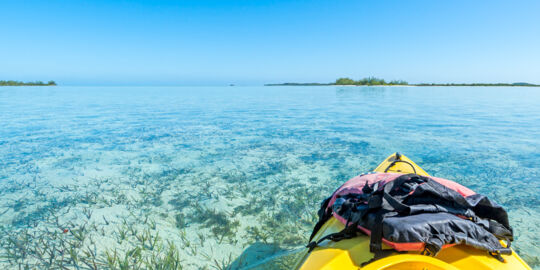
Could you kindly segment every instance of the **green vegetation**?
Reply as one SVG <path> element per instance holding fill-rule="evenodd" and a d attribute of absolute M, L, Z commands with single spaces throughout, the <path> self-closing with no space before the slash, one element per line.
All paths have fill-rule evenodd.
<path fill-rule="evenodd" d="M 338 78 L 335 82 L 331 83 L 292 83 L 270 84 L 265 84 L 265 86 L 321 86 L 342 85 L 365 86 L 384 86 L 399 85 L 422 86 L 509 86 L 513 87 L 517 86 L 532 87 L 540 87 L 540 85 L 523 82 L 511 83 L 429 83 L 409 84 L 408 82 L 401 80 L 393 80 L 388 82 L 383 79 L 378 78 L 374 77 L 369 77 L 358 80 L 354 80 L 350 78 L 344 77 L 342 78 Z"/>
<path fill-rule="evenodd" d="M 354 80 L 350 78 L 345 77 L 343 78 L 338 78 L 335 82 L 331 83 L 293 83 L 271 84 L 266 84 L 266 86 L 317 86 L 340 85 L 354 85 L 361 86 L 365 85 L 369 86 L 376 85 L 408 85 L 407 81 L 399 80 L 393 80 L 388 82 L 383 79 L 378 78 L 374 77 L 368 77 L 358 80 Z"/>
<path fill-rule="evenodd" d="M 383 79 L 381 79 L 373 77 L 369 77 L 359 80 L 355 81 L 355 80 L 348 78 L 340 78 L 336 80 L 333 84 L 334 85 L 407 85 L 409 84 L 405 81 L 401 80 L 393 80 L 389 82 L 387 82 Z"/>
<path fill-rule="evenodd" d="M 9 81 L 0 80 L 0 86 L 55 86 L 57 85 L 55 81 L 48 81 L 47 83 L 41 82 L 43 81 L 27 82 L 18 81 L 8 80 Z"/>

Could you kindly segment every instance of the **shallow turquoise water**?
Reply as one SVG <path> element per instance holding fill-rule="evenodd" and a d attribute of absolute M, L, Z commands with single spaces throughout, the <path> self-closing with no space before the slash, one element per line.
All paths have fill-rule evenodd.
<path fill-rule="evenodd" d="M 3 234 L 0 264 L 14 268 L 19 264 L 43 266 L 43 260 L 29 246 L 71 240 L 79 257 L 86 257 L 84 250 L 91 246 L 99 258 L 106 251 L 128 252 L 130 248 L 147 245 L 137 237 L 137 231 L 150 231 L 166 246 L 167 240 L 178 246 L 184 267 L 190 269 L 215 267 L 219 264 L 247 267 L 259 259 L 293 250 L 305 244 L 320 200 L 349 178 L 372 169 L 389 154 L 398 151 L 410 157 L 430 174 L 455 180 L 501 203 L 508 210 L 517 239 L 513 245 L 520 255 L 533 266 L 540 266 L 540 249 L 535 243 L 540 242 L 540 168 L 538 164 L 540 145 L 540 88 L 449 87 L 2 87 L 0 91 L 0 221 Z M 71 233 L 77 229 L 86 233 L 81 239 Z M 48 256 L 60 261 L 62 252 Z M 145 248 L 148 256 L 157 251 Z M 122 237 L 123 228 L 132 233 Z M 65 265 L 76 268 L 73 261 Z"/>

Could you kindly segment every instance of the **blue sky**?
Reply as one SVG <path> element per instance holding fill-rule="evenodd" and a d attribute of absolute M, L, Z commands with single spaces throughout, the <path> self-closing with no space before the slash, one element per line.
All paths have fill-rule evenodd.
<path fill-rule="evenodd" d="M 0 79 L 33 80 L 55 80 L 63 84 L 80 85 L 110 84 L 149 85 L 181 85 L 258 84 L 270 82 L 327 82 L 341 76 L 357 77 L 374 76 L 390 79 L 402 79 L 412 82 L 540 82 L 540 1 L 267 1 L 64 1 L 54 0 L 46 1 L 0 0 Z"/>

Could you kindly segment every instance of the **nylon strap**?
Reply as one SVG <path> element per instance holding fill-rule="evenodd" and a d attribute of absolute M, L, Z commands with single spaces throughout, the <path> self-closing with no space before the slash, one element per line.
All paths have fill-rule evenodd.
<path fill-rule="evenodd" d="M 321 207 L 318 212 L 319 219 L 317 223 L 315 225 L 311 235 L 309 239 L 310 242 L 325 222 L 330 218 L 331 214 L 331 209 L 327 209 L 328 204 L 331 198 L 332 197 L 328 197 L 322 202 Z"/>
<path fill-rule="evenodd" d="M 308 247 L 309 248 L 308 253 L 310 252 L 322 242 L 326 240 L 336 241 L 335 242 L 356 237 L 357 233 L 356 229 L 358 225 L 355 223 L 351 225 L 346 227 L 342 230 L 339 232 L 330 234 L 323 237 L 317 241 L 313 241 L 309 243 L 306 247 Z"/>

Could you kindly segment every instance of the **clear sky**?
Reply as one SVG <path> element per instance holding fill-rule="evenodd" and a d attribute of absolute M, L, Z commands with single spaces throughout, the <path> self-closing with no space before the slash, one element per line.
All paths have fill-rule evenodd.
<path fill-rule="evenodd" d="M 254 0 L 238 1 L 102 1 L 52 0 L 46 1 L 0 0 L 0 79 L 33 80 L 55 80 L 61 84 L 80 85 L 90 84 L 173 85 L 260 84 L 270 82 L 328 82 L 342 75 L 357 78 L 375 76 L 387 79 L 402 79 L 411 82 L 540 82 L 540 1 L 359 1 L 258 1 Z"/>

